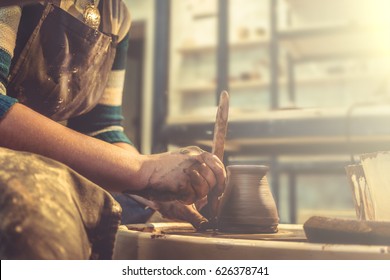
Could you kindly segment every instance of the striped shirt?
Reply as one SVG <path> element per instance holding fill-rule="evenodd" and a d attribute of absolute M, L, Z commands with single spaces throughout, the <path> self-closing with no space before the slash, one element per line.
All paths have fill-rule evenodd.
<path fill-rule="evenodd" d="M 67 124 L 70 128 L 110 143 L 124 142 L 131 144 L 130 140 L 125 136 L 123 128 L 121 124 L 123 119 L 121 107 L 123 90 L 125 77 L 125 72 L 128 42 L 128 32 L 130 27 L 131 21 L 130 15 L 126 6 L 121 0 L 105 0 L 101 5 L 106 18 L 102 18 L 102 23 L 101 27 L 103 32 L 112 34 L 118 36 L 119 40 L 114 61 L 105 90 L 98 104 L 92 110 L 85 114 L 68 120 Z M 22 13 L 22 8 L 18 6 L 9 6 L 11 7 L 0 8 L 0 117 L 1 119 L 17 100 L 11 97 L 7 96 L 7 81 L 12 61 L 14 59 L 14 53 L 19 24 Z M 78 19 L 82 19 L 82 13 L 89 0 L 79 0 L 75 1 L 65 0 L 61 0 L 60 7 Z M 94 2 L 98 5 L 99 0 Z"/>

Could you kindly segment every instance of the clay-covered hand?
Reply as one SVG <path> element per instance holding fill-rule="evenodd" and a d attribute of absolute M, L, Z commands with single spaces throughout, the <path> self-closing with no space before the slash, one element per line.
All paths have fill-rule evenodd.
<path fill-rule="evenodd" d="M 191 223 L 196 229 L 201 229 L 209 221 L 199 213 L 194 204 L 186 205 L 178 201 L 171 201 L 167 202 L 154 202 L 157 206 L 157 210 L 161 213 L 163 217 L 170 219 L 183 221 Z"/>
<path fill-rule="evenodd" d="M 207 225 L 208 220 L 197 211 L 200 210 L 198 202 L 196 204 L 186 205 L 176 200 L 174 201 L 168 201 L 164 202 L 160 201 L 151 201 L 139 196 L 135 195 L 130 195 L 134 200 L 142 204 L 151 208 L 151 209 L 159 211 L 162 216 L 169 219 L 187 222 L 191 223 L 196 229 L 202 229 Z M 207 203 L 207 197 L 204 198 L 202 204 Z"/>
<path fill-rule="evenodd" d="M 154 201 L 170 201 L 177 200 L 185 204 L 191 204 L 203 198 L 213 189 L 218 195 L 222 194 L 224 190 L 226 175 L 225 169 L 223 164 L 217 157 L 195 146 L 191 146 L 171 152 L 151 155 L 147 157 L 142 166 L 141 174 L 146 174 L 145 187 L 141 190 L 133 193 Z"/>

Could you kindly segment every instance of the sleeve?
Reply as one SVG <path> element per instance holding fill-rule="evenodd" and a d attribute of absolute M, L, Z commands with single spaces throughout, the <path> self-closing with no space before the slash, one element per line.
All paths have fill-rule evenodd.
<path fill-rule="evenodd" d="M 11 107 L 11 106 L 17 102 L 17 100 L 6 95 L 7 78 L 8 78 L 11 63 L 15 46 L 17 32 L 21 15 L 21 8 L 18 6 L 8 6 L 10 7 L 0 8 L 0 119 L 2 118 Z"/>
<path fill-rule="evenodd" d="M 80 132 L 97 138 L 110 143 L 124 142 L 132 145 L 132 143 L 125 134 L 122 124 L 123 119 L 122 110 L 122 99 L 125 77 L 126 62 L 129 38 L 128 33 L 130 26 L 130 17 L 128 13 L 124 13 L 122 9 L 127 9 L 125 5 L 116 10 L 120 17 L 114 16 L 108 21 L 112 23 L 114 19 L 121 22 L 118 24 L 111 24 L 111 26 L 117 26 L 116 30 L 111 30 L 111 33 L 118 35 L 121 40 L 117 46 L 116 54 L 112 69 L 109 75 L 108 83 L 100 100 L 96 107 L 86 114 L 68 120 L 68 127 Z M 122 10 L 121 14 L 117 10 Z"/>

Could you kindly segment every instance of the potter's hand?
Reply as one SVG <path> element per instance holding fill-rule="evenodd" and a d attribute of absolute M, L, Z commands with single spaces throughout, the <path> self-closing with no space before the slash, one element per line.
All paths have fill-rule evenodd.
<path fill-rule="evenodd" d="M 170 219 L 178 220 L 188 222 L 192 224 L 196 229 L 202 229 L 206 223 L 207 224 L 208 220 L 199 213 L 196 208 L 194 204 L 186 205 L 178 201 L 171 201 L 167 202 L 154 202 L 157 206 L 158 211 L 162 214 L 163 217 Z"/>
<path fill-rule="evenodd" d="M 128 195 L 136 201 L 155 210 L 159 211 L 161 215 L 165 218 L 187 222 L 191 223 L 196 229 L 203 229 L 207 224 L 208 220 L 204 217 L 198 212 L 200 204 L 197 201 L 197 204 L 186 205 L 178 201 L 168 201 L 164 202 L 160 201 L 150 201 L 142 197 L 134 195 Z M 207 203 L 207 197 L 204 198 L 202 204 Z"/>
<path fill-rule="evenodd" d="M 177 200 L 185 204 L 191 204 L 205 197 L 211 190 L 216 191 L 218 195 L 222 194 L 224 189 L 226 174 L 223 164 L 217 157 L 196 147 L 191 146 L 176 151 L 146 156 L 147 157 L 142 166 L 141 172 L 147 176 L 145 187 L 141 190 L 133 193 L 154 201 L 170 201 Z"/>

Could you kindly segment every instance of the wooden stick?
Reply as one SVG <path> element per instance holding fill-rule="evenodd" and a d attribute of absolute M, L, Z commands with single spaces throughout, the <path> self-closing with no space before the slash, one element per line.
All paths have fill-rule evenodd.
<path fill-rule="evenodd" d="M 223 162 L 224 150 L 224 146 L 228 123 L 229 101 L 229 95 L 227 91 L 223 91 L 220 95 L 219 104 L 217 112 L 215 125 L 214 130 L 214 136 L 213 140 L 212 153 L 216 155 Z M 209 221 L 214 228 L 216 227 L 216 222 L 220 199 L 219 201 L 219 196 L 216 191 L 211 191 L 208 195 L 208 201 L 210 212 Z"/>

